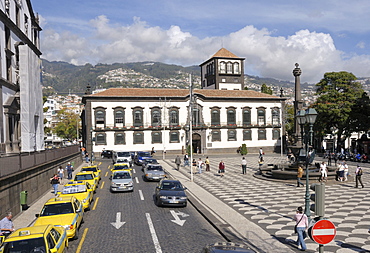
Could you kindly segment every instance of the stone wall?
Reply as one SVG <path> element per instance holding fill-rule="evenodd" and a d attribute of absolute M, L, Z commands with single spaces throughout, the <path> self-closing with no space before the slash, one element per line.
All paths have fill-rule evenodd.
<path fill-rule="evenodd" d="M 48 191 L 52 191 L 52 187 L 50 183 L 50 179 L 57 170 L 57 166 L 63 166 L 64 169 L 68 161 L 69 162 L 73 163 L 76 169 L 82 162 L 80 153 L 78 152 L 59 159 L 54 160 L 10 175 L 0 178 L 0 219 L 4 217 L 7 212 L 11 211 L 15 217 L 21 211 L 20 200 L 20 193 L 23 191 L 27 191 L 27 204 L 30 205 Z"/>

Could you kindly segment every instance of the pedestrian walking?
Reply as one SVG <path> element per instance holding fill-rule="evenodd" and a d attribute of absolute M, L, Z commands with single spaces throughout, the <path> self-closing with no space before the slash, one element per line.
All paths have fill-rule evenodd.
<path fill-rule="evenodd" d="M 192 164 L 192 173 L 195 174 L 196 173 L 197 163 L 195 159 L 193 159 Z"/>
<path fill-rule="evenodd" d="M 72 178 L 73 167 L 70 162 L 68 162 L 66 167 L 67 175 L 68 180 L 71 180 Z"/>
<path fill-rule="evenodd" d="M 300 185 L 304 186 L 304 185 L 301 181 L 303 174 L 303 170 L 302 166 L 299 166 L 297 172 L 297 187 L 300 187 Z"/>
<path fill-rule="evenodd" d="M 59 176 L 61 183 L 64 177 L 64 169 L 61 167 L 63 166 L 59 166 L 57 170 L 58 178 Z"/>
<path fill-rule="evenodd" d="M 325 181 L 326 183 L 327 179 L 327 167 L 325 162 L 321 162 L 323 163 L 320 166 L 320 170 L 321 176 L 320 174 L 319 182 Z"/>
<path fill-rule="evenodd" d="M 345 161 L 343 167 L 344 165 L 344 181 L 347 181 L 348 179 L 349 172 L 349 168 L 346 162 Z"/>
<path fill-rule="evenodd" d="M 241 163 L 242 170 L 242 174 L 246 174 L 247 162 L 245 158 L 246 157 L 243 157 Z"/>
<path fill-rule="evenodd" d="M 53 174 L 55 175 L 51 178 L 50 179 L 50 183 L 51 183 L 54 190 L 54 194 L 57 195 L 58 190 L 58 186 L 60 182 L 60 179 L 57 174 Z"/>
<path fill-rule="evenodd" d="M 0 230 L 2 235 L 7 237 L 9 235 L 13 232 L 15 231 L 13 221 L 12 223 L 12 218 L 13 216 L 11 212 L 8 212 L 6 216 L 0 222 Z"/>
<path fill-rule="evenodd" d="M 198 173 L 201 174 L 202 172 L 202 168 L 203 170 L 204 163 L 200 157 L 198 160 Z"/>
<path fill-rule="evenodd" d="M 183 160 L 184 158 L 184 167 L 187 166 L 189 166 L 189 157 L 187 153 L 185 154 Z"/>
<path fill-rule="evenodd" d="M 205 160 L 206 171 L 210 171 L 210 162 L 208 156 L 207 156 Z"/>
<path fill-rule="evenodd" d="M 261 147 L 259 150 L 259 158 L 262 158 L 264 154 L 263 150 Z"/>
<path fill-rule="evenodd" d="M 178 154 L 175 159 L 175 163 L 177 167 L 178 172 L 181 164 L 181 159 Z"/>
<path fill-rule="evenodd" d="M 151 156 L 153 156 L 155 152 L 154 147 L 152 147 L 151 154 Z"/>
<path fill-rule="evenodd" d="M 339 181 L 344 181 L 344 167 L 343 163 L 339 163 L 339 169 L 338 167 L 339 177 Z"/>
<path fill-rule="evenodd" d="M 331 166 L 332 157 L 332 153 L 330 152 L 329 151 L 328 158 L 328 166 Z"/>
<path fill-rule="evenodd" d="M 356 184 L 355 188 L 358 188 L 358 183 L 360 183 L 363 189 L 364 187 L 364 185 L 363 185 L 361 177 L 362 177 L 363 171 L 362 169 L 358 164 L 355 172 L 356 180 Z"/>
<path fill-rule="evenodd" d="M 304 214 L 303 213 L 303 209 L 302 207 L 298 207 L 295 214 L 294 219 L 296 222 L 296 233 L 298 234 L 297 241 L 296 240 L 299 249 L 303 251 L 305 251 L 307 248 L 305 243 L 304 240 L 307 236 L 306 231 L 307 226 L 308 228 L 308 219 L 306 215 Z"/>
<path fill-rule="evenodd" d="M 219 164 L 219 173 L 221 177 L 223 177 L 225 172 L 225 165 L 223 161 L 221 160 Z"/>
<path fill-rule="evenodd" d="M 89 163 L 90 160 L 88 152 L 86 150 L 85 157 L 85 162 L 88 163 Z"/>

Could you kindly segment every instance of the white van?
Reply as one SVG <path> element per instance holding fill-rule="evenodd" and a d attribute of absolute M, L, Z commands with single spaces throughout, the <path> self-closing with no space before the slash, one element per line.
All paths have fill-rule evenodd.
<path fill-rule="evenodd" d="M 118 163 L 129 163 L 130 167 L 132 166 L 132 162 L 131 153 L 127 151 L 114 151 L 112 156 L 113 164 Z"/>

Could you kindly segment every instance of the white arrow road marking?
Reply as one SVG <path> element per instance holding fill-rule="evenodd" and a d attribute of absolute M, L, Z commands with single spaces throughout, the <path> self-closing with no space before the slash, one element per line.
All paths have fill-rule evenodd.
<path fill-rule="evenodd" d="M 143 195 L 142 190 L 139 190 L 140 199 L 143 200 L 144 200 L 144 196 Z"/>
<path fill-rule="evenodd" d="M 116 222 L 112 222 L 111 224 L 117 229 L 118 229 L 126 223 L 127 222 L 121 222 L 121 212 L 117 212 L 116 217 Z"/>
<path fill-rule="evenodd" d="M 149 213 L 146 213 L 146 216 L 152 238 L 156 251 L 156 253 L 162 253 L 161 247 L 160 246 L 159 241 L 156 234 L 151 218 Z"/>
<path fill-rule="evenodd" d="M 135 177 L 136 183 L 139 184 L 139 181 L 137 177 Z"/>
<path fill-rule="evenodd" d="M 185 217 L 190 216 L 186 214 L 181 212 L 177 213 L 173 210 L 170 210 L 170 211 L 172 215 L 175 219 L 176 220 L 170 220 L 173 222 L 181 226 L 183 226 L 186 220 L 182 220 L 177 216 L 182 215 L 180 216 Z"/>

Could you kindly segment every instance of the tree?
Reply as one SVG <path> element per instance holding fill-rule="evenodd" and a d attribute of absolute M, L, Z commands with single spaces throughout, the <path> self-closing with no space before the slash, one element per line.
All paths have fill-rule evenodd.
<path fill-rule="evenodd" d="M 368 131 L 370 124 L 370 99 L 366 92 L 364 92 L 360 98 L 358 98 L 355 104 L 352 109 L 352 111 L 349 118 L 349 127 L 352 131 L 357 132 Z"/>
<path fill-rule="evenodd" d="M 264 82 L 261 87 L 261 92 L 263 93 L 272 95 L 273 91 L 271 87 L 268 87 Z"/>
<path fill-rule="evenodd" d="M 57 134 L 60 137 L 64 139 L 71 140 L 77 139 L 77 130 L 79 118 L 79 115 L 71 111 L 70 111 L 63 109 L 58 112 L 57 116 L 59 120 L 59 121 L 53 130 L 53 133 Z"/>
<path fill-rule="evenodd" d="M 349 137 L 353 131 L 353 129 L 350 124 L 352 111 L 354 107 L 362 96 L 364 92 L 361 84 L 355 81 L 357 78 L 351 73 L 342 71 L 340 72 L 329 72 L 324 74 L 324 78 L 320 80 L 320 82 L 316 84 L 317 89 L 316 92 L 319 96 L 314 105 L 318 113 L 318 115 L 315 126 L 315 129 L 319 136 L 323 136 L 327 134 L 332 134 L 334 129 L 337 136 L 337 148 L 342 140 L 342 136 Z"/>

